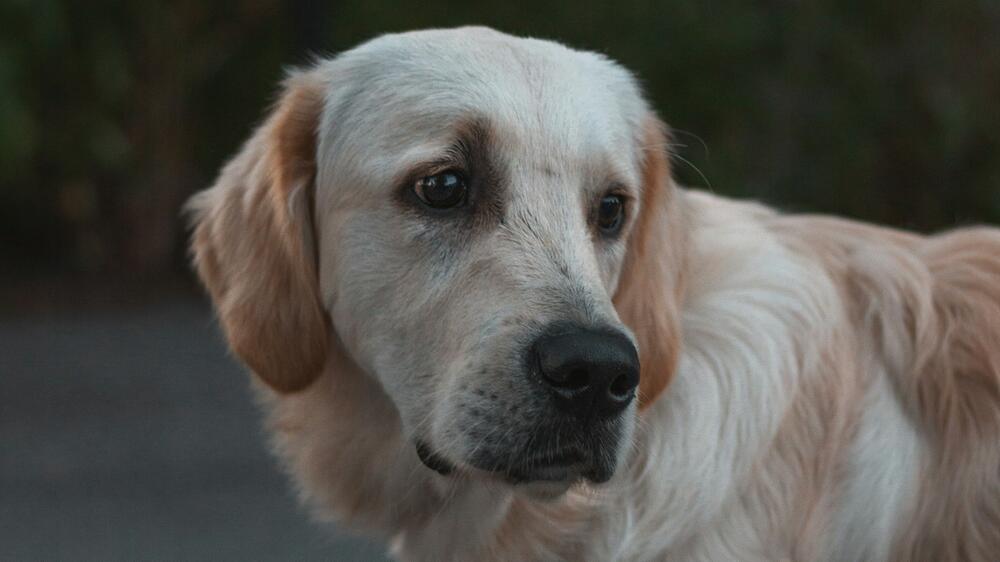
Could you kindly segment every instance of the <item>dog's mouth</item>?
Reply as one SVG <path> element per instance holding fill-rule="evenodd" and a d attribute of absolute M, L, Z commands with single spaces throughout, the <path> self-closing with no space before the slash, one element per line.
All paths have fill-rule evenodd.
<path fill-rule="evenodd" d="M 589 462 L 586 455 L 578 449 L 566 449 L 556 452 L 532 457 L 504 470 L 504 475 L 510 482 L 517 484 L 531 482 L 554 482 L 571 481 L 587 476 Z"/>
<path fill-rule="evenodd" d="M 586 480 L 595 483 L 602 483 L 608 481 L 614 473 L 614 467 L 592 460 L 597 456 L 575 447 L 568 447 L 563 449 L 530 456 L 506 466 L 495 463 L 472 463 L 473 468 L 501 479 L 512 485 L 539 483 L 559 483 L 570 484 L 577 481 Z M 443 476 L 453 475 L 457 469 L 456 465 L 445 458 L 424 441 L 418 441 L 415 446 L 418 457 L 425 466 Z"/>

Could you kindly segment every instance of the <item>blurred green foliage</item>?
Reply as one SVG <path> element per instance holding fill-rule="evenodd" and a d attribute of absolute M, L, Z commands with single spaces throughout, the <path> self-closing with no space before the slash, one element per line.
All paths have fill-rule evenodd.
<path fill-rule="evenodd" d="M 375 1 L 282 3 L 274 0 L 219 1 L 0 0 L 0 263 L 27 270 L 160 273 L 184 268 L 184 229 L 178 213 L 185 196 L 205 186 L 262 115 L 286 66 L 306 63 L 312 54 L 330 55 L 384 32 L 478 23 L 517 34 L 550 38 L 610 55 L 638 73 L 660 114 L 674 126 L 678 145 L 676 172 L 684 182 L 732 195 L 755 197 L 790 210 L 830 212 L 922 230 L 1000 219 L 1000 4 L 997 0 L 879 1 L 854 0 L 737 2 L 555 0 L 551 2 L 458 3 L 433 0 L 414 3 Z"/>

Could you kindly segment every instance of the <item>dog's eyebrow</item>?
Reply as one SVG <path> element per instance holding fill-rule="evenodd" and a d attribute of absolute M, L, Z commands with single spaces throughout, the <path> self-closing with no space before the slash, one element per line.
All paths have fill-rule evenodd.
<path fill-rule="evenodd" d="M 408 182 L 421 175 L 427 175 L 450 167 L 471 168 L 476 160 L 481 160 L 487 155 L 493 134 L 487 120 L 481 117 L 470 117 L 458 120 L 451 126 L 445 142 L 437 142 L 422 149 L 408 158 L 409 162 L 405 167 L 394 179 L 394 183 Z"/>
<path fill-rule="evenodd" d="M 451 168 L 457 168 L 467 174 L 473 183 L 470 195 L 473 203 L 472 212 L 467 215 L 471 221 L 470 226 L 485 229 L 502 221 L 505 201 L 508 191 L 508 184 L 496 147 L 496 132 L 489 119 L 479 115 L 471 115 L 457 119 L 445 129 L 444 138 L 422 150 L 423 158 L 414 153 L 411 164 L 394 179 L 394 184 L 400 187 L 396 192 L 403 201 L 410 201 L 409 187 L 421 177 L 439 173 Z"/>
<path fill-rule="evenodd" d="M 470 149 L 477 148 L 483 149 L 490 144 L 495 138 L 495 133 L 490 121 L 484 117 L 476 115 L 464 118 L 458 121 L 454 128 L 457 140 Z"/>

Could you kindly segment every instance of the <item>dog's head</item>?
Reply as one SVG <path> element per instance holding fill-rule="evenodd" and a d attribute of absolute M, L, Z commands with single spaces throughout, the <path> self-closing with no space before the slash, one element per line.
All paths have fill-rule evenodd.
<path fill-rule="evenodd" d="M 679 284 L 669 244 L 681 217 L 673 210 L 664 128 L 649 110 L 630 74 L 603 56 L 478 28 L 384 36 L 291 77 L 272 115 L 222 173 L 216 185 L 192 201 L 197 224 L 193 244 L 198 270 L 213 298 L 232 348 L 264 382 L 281 394 L 304 389 L 333 361 L 351 360 L 379 382 L 398 410 L 404 431 L 428 466 L 445 473 L 454 468 L 495 473 L 514 481 L 551 482 L 558 487 L 583 478 L 599 483 L 610 478 L 627 450 L 637 409 L 655 399 L 673 372 L 677 343 L 673 297 Z"/>

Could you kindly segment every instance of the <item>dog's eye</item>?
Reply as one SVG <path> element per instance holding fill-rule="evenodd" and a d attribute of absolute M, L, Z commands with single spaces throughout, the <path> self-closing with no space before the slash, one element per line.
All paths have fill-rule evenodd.
<path fill-rule="evenodd" d="M 605 234 L 614 234 L 619 230 L 623 222 L 624 210 L 624 205 L 623 198 L 618 195 L 610 194 L 603 197 L 599 203 L 597 221 L 599 227 Z"/>
<path fill-rule="evenodd" d="M 455 207 L 461 204 L 465 201 L 467 189 L 466 178 L 456 171 L 446 171 L 433 175 L 424 177 L 416 181 L 413 187 L 415 193 L 424 204 L 437 209 L 445 209 Z"/>

